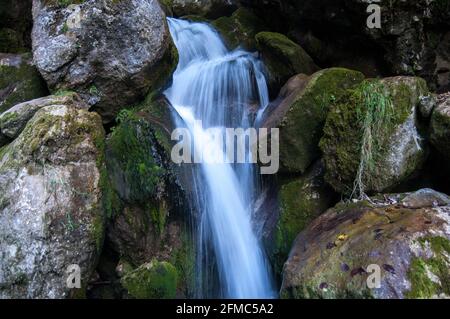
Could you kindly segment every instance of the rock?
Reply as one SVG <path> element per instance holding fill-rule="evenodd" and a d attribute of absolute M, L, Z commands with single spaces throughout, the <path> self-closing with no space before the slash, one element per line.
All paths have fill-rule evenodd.
<path fill-rule="evenodd" d="M 429 94 L 424 96 L 420 98 L 419 103 L 419 111 L 420 115 L 424 118 L 429 119 L 436 105 L 436 98 L 433 94 Z"/>
<path fill-rule="evenodd" d="M 32 26 L 32 0 L 23 0 L 19 1 L 15 0 L 1 0 L 0 11 L 0 52 L 5 53 L 17 53 L 29 51 L 31 48 L 31 37 L 30 37 Z"/>
<path fill-rule="evenodd" d="M 425 161 L 427 154 L 426 144 L 417 126 L 417 107 L 421 97 L 429 94 L 425 81 L 415 77 L 394 77 L 374 81 L 370 80 L 362 83 L 353 90 L 349 90 L 345 96 L 338 100 L 328 116 L 324 129 L 324 135 L 320 143 L 323 153 L 327 172 L 326 177 L 327 182 L 338 192 L 358 196 L 363 196 L 365 192 L 382 192 L 390 189 L 408 179 Z"/>
<path fill-rule="evenodd" d="M 0 53 L 0 114 L 16 104 L 27 101 L 47 95 L 48 91 L 45 83 L 37 70 L 32 64 L 32 59 L 31 54 L 23 54 L 19 55 L 11 54 L 6 54 Z"/>
<path fill-rule="evenodd" d="M 56 5 L 51 1 L 33 0 L 34 25 L 32 34 L 34 59 L 38 68 L 52 91 L 63 89 L 73 90 L 79 93 L 102 117 L 105 123 L 113 120 L 120 109 L 127 105 L 131 105 L 144 98 L 147 91 L 161 88 L 171 75 L 177 63 L 177 51 L 171 39 L 163 11 L 156 0 L 130 0 L 124 1 L 108 0 L 104 1 L 88 0 L 80 4 L 64 5 Z"/>
<path fill-rule="evenodd" d="M 372 203 L 365 201 L 350 203 L 341 203 L 318 218 L 303 231 L 297 238 L 284 268 L 281 294 L 282 298 L 375 298 L 380 299 L 403 298 L 446 298 L 450 296 L 448 271 L 450 266 L 449 256 L 450 252 L 450 233 L 449 229 L 450 215 L 449 197 L 431 190 L 423 190 L 413 194 L 400 194 L 386 195 L 370 199 Z M 376 288 L 370 289 L 367 283 L 373 283 L 374 270 L 380 273 L 380 285 Z M 445 199 L 446 204 L 430 205 L 429 196 Z M 411 200 L 411 196 L 415 198 L 415 208 L 403 206 L 403 202 Z"/>
<path fill-rule="evenodd" d="M 238 8 L 230 17 L 224 16 L 213 21 L 212 24 L 221 35 L 227 46 L 231 51 L 239 46 L 240 46 L 244 49 L 250 51 L 256 51 L 256 42 L 255 38 L 256 34 L 264 30 L 265 26 L 262 20 L 246 8 Z"/>
<path fill-rule="evenodd" d="M 257 47 L 268 70 L 268 80 L 270 88 L 279 88 L 290 78 L 296 74 L 303 73 L 309 75 L 319 70 L 319 69 L 310 56 L 297 44 L 282 34 L 270 32 L 259 32 L 256 36 Z"/>
<path fill-rule="evenodd" d="M 405 75 L 417 75 L 426 79 L 431 89 L 436 89 L 440 92 L 448 91 L 450 78 L 449 66 L 450 62 L 449 49 L 450 4 L 447 0 L 441 1 L 437 0 L 399 1 L 387 1 L 347 0 L 342 1 L 326 0 L 308 0 L 304 1 L 290 0 L 265 1 L 255 0 L 246 0 L 245 4 L 252 7 L 258 16 L 265 18 L 266 22 L 271 24 L 274 30 L 285 30 L 291 34 L 296 32 L 301 33 L 311 32 L 320 40 L 336 50 L 327 52 L 328 65 L 346 65 L 338 64 L 343 54 L 351 54 L 357 58 L 364 57 L 363 60 L 371 60 L 375 54 L 377 58 L 376 63 L 381 66 L 380 75 L 386 74 Z M 368 28 L 367 20 L 371 12 L 367 12 L 369 4 L 379 5 L 381 9 L 381 28 Z M 320 62 L 314 54 L 315 61 Z"/>
<path fill-rule="evenodd" d="M 153 259 L 169 262 L 176 268 L 180 277 L 177 293 L 181 297 L 189 295 L 192 287 L 191 279 L 193 278 L 194 256 L 193 244 L 189 235 L 190 230 L 186 221 L 190 210 L 185 191 L 181 184 L 182 174 L 170 160 L 171 143 L 170 136 L 172 124 L 169 105 L 163 98 L 154 98 L 151 94 L 147 100 L 134 110 L 124 110 L 118 116 L 119 124 L 107 139 L 106 148 L 106 161 L 111 183 L 111 204 L 109 214 L 112 218 L 108 227 L 107 236 L 109 244 L 120 256 L 136 267 Z"/>
<path fill-rule="evenodd" d="M 332 68 L 320 71 L 309 77 L 304 75 L 293 78 L 281 92 L 281 96 L 275 104 L 269 106 L 263 117 L 261 127 L 274 128 L 278 127 L 280 131 L 280 161 L 282 171 L 293 173 L 304 173 L 307 169 L 320 155 L 320 151 L 318 145 L 323 133 L 323 127 L 331 104 L 343 94 L 345 90 L 354 86 L 363 80 L 364 76 L 359 72 L 338 68 Z"/>
<path fill-rule="evenodd" d="M 18 104 L 1 114 L 0 115 L 0 134 L 1 134 L 11 139 L 16 139 L 23 130 L 29 121 L 35 114 L 39 110 L 47 106 L 68 105 L 74 105 L 78 108 L 87 110 L 89 106 L 81 100 L 81 99 L 76 93 L 70 92 L 66 92 L 65 94 L 49 96 Z"/>
<path fill-rule="evenodd" d="M 281 275 L 283 266 L 287 259 L 293 243 L 297 235 L 302 231 L 317 217 L 331 207 L 337 202 L 336 197 L 333 191 L 324 181 L 324 165 L 319 161 L 311 167 L 305 175 L 296 178 L 283 184 L 279 192 L 280 215 L 276 225 L 275 234 L 273 241 L 273 247 L 269 255 L 272 262 L 272 266 L 276 274 Z"/>
<path fill-rule="evenodd" d="M 161 262 L 154 260 L 151 262 L 143 265 L 133 271 L 126 274 L 121 280 L 122 285 L 128 290 L 128 292 L 132 297 L 140 299 L 172 299 L 176 297 L 176 292 L 178 280 L 178 275 L 174 266 L 166 262 Z"/>
<path fill-rule="evenodd" d="M 237 0 L 161 0 L 167 7 L 171 9 L 175 16 L 179 17 L 189 15 L 194 15 L 203 16 L 208 18 L 213 19 L 223 16 L 226 16 L 230 14 L 237 8 L 238 2 Z"/>
<path fill-rule="evenodd" d="M 431 142 L 436 149 L 443 155 L 447 158 L 450 158 L 450 93 L 442 94 L 443 95 L 438 96 L 437 105 L 432 115 L 431 120 L 431 131 L 430 138 Z"/>
<path fill-rule="evenodd" d="M 0 196 L 0 250 L 2 254 L 0 261 L 0 298 L 64 298 L 82 296 L 87 283 L 95 268 L 97 260 L 102 249 L 104 233 L 104 220 L 101 183 L 102 177 L 104 132 L 99 114 L 88 112 L 74 100 L 72 104 L 60 104 L 44 106 L 34 115 L 20 134 L 12 143 L 0 149 L 0 188 L 2 192 Z M 79 265 L 81 272 L 81 289 L 71 289 L 67 287 L 68 271 L 70 265 Z"/>

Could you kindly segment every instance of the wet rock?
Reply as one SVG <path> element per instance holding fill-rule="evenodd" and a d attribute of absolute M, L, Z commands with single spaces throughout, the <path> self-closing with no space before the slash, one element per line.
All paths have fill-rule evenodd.
<path fill-rule="evenodd" d="M 325 173 L 323 164 L 319 161 L 311 167 L 305 175 L 296 178 L 283 184 L 279 191 L 279 197 L 280 215 L 275 228 L 273 247 L 269 256 L 272 261 L 272 266 L 277 274 L 281 274 L 283 265 L 286 261 L 293 243 L 297 235 L 303 230 L 317 217 L 337 202 L 337 197 L 331 188 L 325 183 L 324 178 Z"/>
<path fill-rule="evenodd" d="M 178 280 L 178 275 L 175 267 L 167 262 L 161 262 L 154 260 L 149 263 L 143 265 L 135 270 L 125 274 L 125 275 L 121 280 L 122 285 L 128 290 L 128 292 L 132 297 L 140 299 L 172 299 L 176 297 L 176 292 Z"/>
<path fill-rule="evenodd" d="M 240 46 L 246 50 L 252 51 L 256 51 L 256 42 L 255 38 L 256 34 L 264 30 L 265 26 L 262 20 L 249 10 L 245 8 L 238 8 L 230 17 L 224 16 L 213 21 L 212 24 L 221 35 L 227 46 L 231 50 L 232 50 Z"/>
<path fill-rule="evenodd" d="M 364 75 L 358 72 L 340 68 L 332 68 L 317 72 L 310 77 L 303 75 L 297 76 L 289 81 L 286 87 L 282 89 L 280 98 L 267 108 L 263 116 L 262 127 L 273 128 L 279 127 L 280 131 L 280 161 L 282 171 L 294 173 L 300 172 L 304 173 L 311 164 L 320 157 L 319 142 L 322 136 L 324 124 L 331 105 L 348 89 L 359 83 L 364 79 Z"/>
<path fill-rule="evenodd" d="M 437 102 L 437 106 L 434 110 L 431 119 L 431 142 L 439 152 L 447 158 L 450 158 L 450 93 L 442 94 L 443 95 L 438 96 Z"/>
<path fill-rule="evenodd" d="M 62 5 L 52 1 L 34 0 L 33 5 L 34 24 L 32 36 L 33 40 L 33 52 L 36 65 L 52 91 L 67 89 L 77 91 L 103 118 L 104 122 L 110 122 L 122 107 L 142 100 L 148 91 L 161 88 L 170 77 L 177 63 L 177 53 L 170 36 L 164 13 L 156 0 L 99 1 L 91 0 Z"/>
<path fill-rule="evenodd" d="M 418 128 L 417 117 L 417 108 L 420 98 L 429 94 L 425 81 L 419 78 L 411 77 L 395 77 L 384 79 L 380 81 L 366 81 L 354 90 L 350 91 L 336 103 L 328 116 L 320 146 L 324 154 L 325 165 L 327 169 L 326 180 L 336 191 L 357 196 L 365 192 L 381 192 L 389 189 L 408 179 L 412 173 L 422 166 L 427 156 L 427 150 L 425 142 Z"/>
<path fill-rule="evenodd" d="M 63 105 L 73 105 L 78 108 L 87 110 L 89 107 L 76 93 L 68 92 L 67 93 L 55 96 L 53 95 L 33 100 L 18 104 L 1 114 L 0 115 L 0 134 L 5 136 L 10 139 L 16 139 L 23 130 L 31 118 L 41 109 L 48 106 Z"/>
<path fill-rule="evenodd" d="M 319 68 L 303 48 L 282 34 L 271 32 L 261 32 L 256 35 L 256 38 L 257 47 L 262 56 L 262 59 L 266 66 L 268 71 L 268 82 L 271 89 L 278 89 L 285 84 L 287 80 L 296 74 L 303 73 L 309 75 L 319 70 Z"/>
<path fill-rule="evenodd" d="M 32 58 L 31 54 L 6 54 L 0 53 L 0 114 L 16 104 L 44 96 L 48 94 L 48 90 L 44 81 L 37 70 L 32 64 Z"/>
<path fill-rule="evenodd" d="M 172 124 L 169 105 L 163 98 L 154 98 L 150 95 L 147 100 L 134 110 L 124 110 L 118 116 L 119 124 L 107 139 L 106 148 L 106 162 L 110 180 L 111 204 L 107 212 L 111 218 L 107 233 L 108 242 L 121 258 L 125 259 L 135 267 L 155 259 L 172 263 L 180 275 L 177 291 L 177 296 L 187 296 L 190 292 L 194 261 L 193 243 L 189 235 L 190 231 L 187 221 L 190 215 L 186 192 L 182 185 L 183 174 L 170 160 L 171 143 L 170 136 Z"/>
<path fill-rule="evenodd" d="M 450 251 L 450 235 L 449 231 L 450 215 L 449 197 L 431 190 L 422 190 L 416 193 L 386 195 L 367 201 L 360 201 L 352 203 L 341 203 L 318 218 L 298 235 L 284 268 L 281 296 L 285 298 L 375 298 L 379 299 L 402 298 L 444 298 L 450 296 L 448 271 L 450 264 L 448 258 Z M 380 286 L 370 289 L 367 282 L 373 283 L 374 268 L 380 275 Z M 445 199 L 442 205 L 430 205 L 429 196 Z M 415 197 L 415 207 L 406 207 L 402 205 L 402 200 L 407 202 Z M 336 248 L 324 249 L 328 242 L 335 242 Z M 351 271 L 342 271 L 341 266 L 344 262 Z M 346 240 L 337 240 L 343 234 L 347 234 Z M 376 233 L 381 234 L 378 239 L 373 239 Z M 322 285 L 323 281 L 328 284 L 325 290 Z"/>
<path fill-rule="evenodd" d="M 104 222 L 101 181 L 102 177 L 104 132 L 99 114 L 87 112 L 82 105 L 73 100 L 64 104 L 53 104 L 44 106 L 37 111 L 14 141 L 0 149 L 0 188 L 3 192 L 0 196 L 0 250 L 2 254 L 0 261 L 0 298 L 63 298 L 81 296 L 94 269 L 103 244 L 104 230 Z M 77 264 L 81 271 L 81 289 L 69 289 L 66 284 L 68 266 Z"/>

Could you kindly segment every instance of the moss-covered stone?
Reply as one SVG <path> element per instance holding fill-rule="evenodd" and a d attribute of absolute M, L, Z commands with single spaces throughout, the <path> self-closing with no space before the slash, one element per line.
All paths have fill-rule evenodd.
<path fill-rule="evenodd" d="M 450 158 L 450 94 L 444 94 L 438 97 L 438 105 L 435 109 L 432 115 L 431 122 L 431 130 L 430 139 L 432 143 L 436 148 L 439 152 L 447 158 Z"/>
<path fill-rule="evenodd" d="M 263 61 L 267 68 L 269 75 L 269 86 L 273 89 L 279 89 L 291 77 L 297 74 L 302 73 L 309 75 L 313 73 L 319 69 L 312 59 L 303 48 L 284 35 L 282 34 L 271 32 L 260 32 L 255 37 L 258 50 L 261 52 Z"/>
<path fill-rule="evenodd" d="M 255 14 L 248 9 L 242 7 L 237 10 L 229 17 L 223 16 L 212 22 L 213 25 L 221 35 L 229 49 L 234 49 L 240 46 L 247 50 L 253 51 L 256 50 L 256 42 L 255 37 L 257 33 L 264 30 L 265 26 L 262 20 L 258 18 Z"/>
<path fill-rule="evenodd" d="M 126 274 L 121 280 L 122 285 L 127 289 L 129 294 L 135 298 L 142 299 L 162 299 L 175 298 L 178 281 L 178 274 L 176 268 L 171 264 L 167 262 L 160 262 L 154 259 L 152 262 L 143 265 L 131 272 Z"/>
<path fill-rule="evenodd" d="M 337 100 L 328 117 L 324 129 L 324 135 L 320 143 L 327 169 L 326 179 L 336 191 L 350 195 L 354 190 L 355 180 L 363 184 L 364 191 L 370 192 L 375 191 L 381 192 L 393 187 L 406 179 L 423 164 L 427 153 L 421 137 L 416 125 L 416 110 L 420 97 L 429 93 L 425 81 L 419 78 L 411 77 L 384 78 L 380 83 L 377 79 L 375 85 L 371 85 L 372 80 L 363 82 L 357 87 L 349 90 Z M 371 107 L 373 96 L 377 96 L 374 103 L 384 103 L 389 110 L 378 110 Z M 375 128 L 366 126 L 367 117 L 370 123 L 380 122 Z M 384 111 L 386 118 L 378 119 Z M 371 158 L 366 161 L 367 156 Z M 360 181 L 358 176 L 362 176 Z"/>
<path fill-rule="evenodd" d="M 2 91 L 0 98 L 0 114 L 16 104 L 44 96 L 48 94 L 48 91 L 44 81 L 35 67 L 31 65 L 31 54 L 16 55 L 4 54 L 0 54 L 0 91 Z"/>
<path fill-rule="evenodd" d="M 310 77 L 304 83 L 300 83 L 267 117 L 262 126 L 269 128 L 279 127 L 280 131 L 280 162 L 282 166 L 282 170 L 288 172 L 299 172 L 304 173 L 309 166 L 320 156 L 320 152 L 318 144 L 323 133 L 323 127 L 329 111 L 335 100 L 345 93 L 345 90 L 354 86 L 359 83 L 364 79 L 364 75 L 359 72 L 341 68 L 333 68 L 320 71 L 314 74 Z"/>
<path fill-rule="evenodd" d="M 450 235 L 446 226 L 449 204 L 434 205 L 428 201 L 428 196 L 433 193 L 440 197 L 444 196 L 449 203 L 448 196 L 428 190 L 422 190 L 412 194 L 392 194 L 371 198 L 371 203 L 364 201 L 340 204 L 338 209 L 331 209 L 312 222 L 297 238 L 284 269 L 281 296 L 287 298 L 373 298 L 381 299 L 402 298 L 448 298 L 449 267 L 450 263 L 448 251 L 450 247 Z M 372 288 L 368 287 L 368 280 L 373 283 L 373 269 L 379 269 L 380 286 Z M 417 201 L 414 208 L 405 206 L 412 195 Z"/>
<path fill-rule="evenodd" d="M 324 183 L 324 168 L 322 163 L 318 162 L 303 176 L 297 178 L 282 185 L 279 192 L 280 210 L 280 216 L 276 228 L 273 252 L 270 256 L 272 261 L 272 265 L 276 274 L 281 276 L 282 268 L 288 256 L 293 243 L 298 234 L 302 231 L 316 218 L 336 202 L 335 195 L 331 189 Z"/>

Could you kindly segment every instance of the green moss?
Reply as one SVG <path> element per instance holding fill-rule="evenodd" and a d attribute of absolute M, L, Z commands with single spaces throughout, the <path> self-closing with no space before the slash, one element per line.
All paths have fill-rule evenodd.
<path fill-rule="evenodd" d="M 442 105 L 434 110 L 431 120 L 431 131 L 430 138 L 431 142 L 441 154 L 450 159 L 450 113 L 445 105 Z"/>
<path fill-rule="evenodd" d="M 331 68 L 315 73 L 309 81 L 305 89 L 298 93 L 281 122 L 280 127 L 280 160 L 284 170 L 291 172 L 299 172 L 304 173 L 309 166 L 320 156 L 320 151 L 318 145 L 323 133 L 323 127 L 330 109 L 333 104 L 333 101 L 343 95 L 346 89 L 350 88 L 359 83 L 364 79 L 363 73 L 340 68 Z"/>
<path fill-rule="evenodd" d="M 391 176 L 389 172 L 383 171 L 383 161 L 388 158 L 390 139 L 395 131 L 411 114 L 411 109 L 417 104 L 419 97 L 427 91 L 426 84 L 423 79 L 416 78 L 394 79 L 381 80 L 366 80 L 354 88 L 349 89 L 335 102 L 331 112 L 328 116 L 324 129 L 324 135 L 320 143 L 327 167 L 326 179 L 336 190 L 347 195 L 364 196 L 365 191 L 381 190 Z M 404 175 L 408 175 L 415 167 L 406 168 Z"/>
<path fill-rule="evenodd" d="M 289 78 L 297 74 L 302 73 L 309 75 L 313 73 L 319 69 L 309 55 L 303 49 L 303 48 L 284 35 L 282 34 L 271 32 L 260 32 L 255 37 L 258 50 L 261 52 L 264 64 L 267 68 L 269 75 L 269 84 L 277 89 L 286 83 Z"/>
<path fill-rule="evenodd" d="M 195 245 L 194 240 L 190 237 L 189 232 L 186 228 L 182 232 L 182 248 L 175 250 L 171 257 L 171 262 L 175 267 L 179 275 L 178 288 L 185 297 L 194 296 L 195 290 L 196 289 L 195 282 L 196 275 L 195 274 Z"/>
<path fill-rule="evenodd" d="M 112 157 L 117 160 L 120 169 L 123 173 L 125 178 L 126 186 L 129 190 L 129 194 L 125 199 L 145 204 L 149 198 L 154 198 L 157 186 L 165 172 L 164 168 L 160 167 L 153 157 L 152 147 L 151 143 L 152 137 L 151 129 L 146 121 L 138 118 L 133 115 L 123 121 L 114 129 L 108 142 Z"/>
<path fill-rule="evenodd" d="M 5 94 L 0 101 L 1 102 L 0 109 L 0 114 L 17 104 L 47 95 L 48 91 L 44 81 L 43 81 L 35 67 L 26 62 L 31 58 L 29 54 L 24 54 L 22 57 L 22 62 L 18 67 L 14 66 L 0 65 L 0 90 L 4 90 Z"/>
<path fill-rule="evenodd" d="M 97 214 L 94 218 L 92 225 L 92 234 L 94 237 L 96 245 L 97 251 L 99 253 L 100 253 L 103 247 L 103 243 L 104 239 L 105 229 L 104 224 L 105 226 L 105 221 L 103 217 L 103 214 Z"/>
<path fill-rule="evenodd" d="M 229 49 L 234 49 L 241 45 L 244 49 L 252 51 L 256 49 L 255 37 L 258 32 L 263 31 L 265 27 L 263 22 L 251 11 L 243 7 L 241 7 L 234 12 L 230 17 L 221 17 L 212 22 L 213 25 L 221 35 Z"/>
<path fill-rule="evenodd" d="M 131 296 L 140 299 L 162 299 L 175 298 L 177 289 L 178 279 L 178 274 L 176 268 L 171 264 L 167 262 L 160 262 L 154 259 L 151 263 L 142 265 L 142 266 L 124 276 L 121 281 L 122 285 L 126 288 Z"/>
<path fill-rule="evenodd" d="M 433 257 L 428 259 L 421 257 L 414 257 L 411 262 L 407 275 L 411 285 L 411 289 L 404 295 L 408 298 L 432 298 L 444 294 L 450 297 L 450 240 L 443 237 L 425 237 L 418 240 L 424 249 L 429 245 L 433 253 Z M 429 275 L 431 272 L 439 281 L 432 280 Z"/>

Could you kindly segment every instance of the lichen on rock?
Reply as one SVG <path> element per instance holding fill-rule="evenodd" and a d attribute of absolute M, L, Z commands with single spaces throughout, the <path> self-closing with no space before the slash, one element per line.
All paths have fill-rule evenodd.
<path fill-rule="evenodd" d="M 100 169 L 104 165 L 101 145 L 105 135 L 99 114 L 86 111 L 82 105 L 77 105 L 77 99 L 62 101 L 54 98 L 57 104 L 45 105 L 35 113 L 17 137 L 0 151 L 0 186 L 2 190 L 0 210 L 0 250 L 3 254 L 0 264 L 0 277 L 2 281 L 0 288 L 0 298 L 66 298 L 82 295 L 95 266 L 103 245 L 104 229 L 104 215 L 100 182 Z M 70 289 L 66 284 L 68 266 L 76 264 L 81 268 L 81 279 L 82 289 Z"/>

